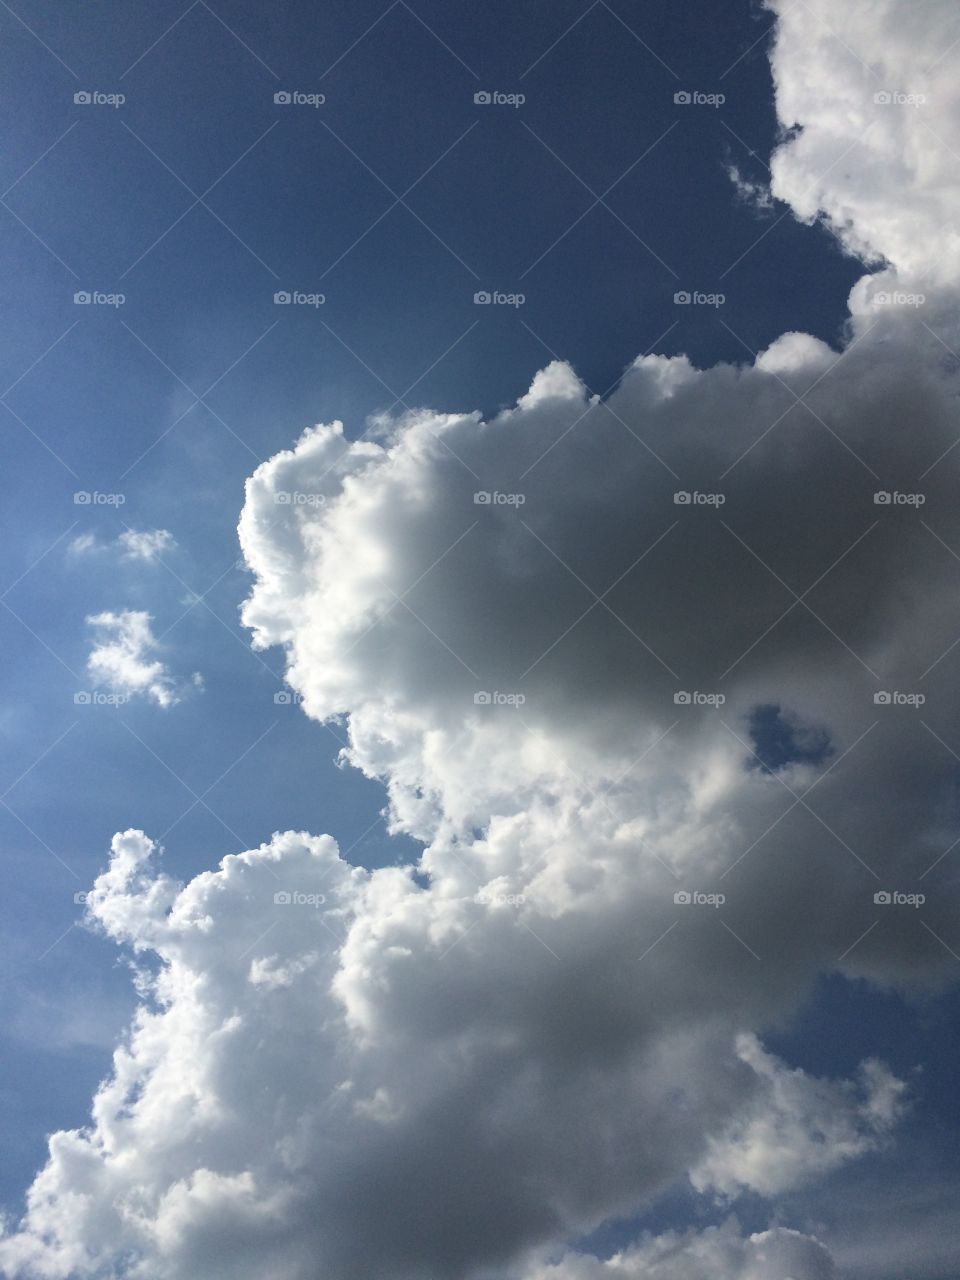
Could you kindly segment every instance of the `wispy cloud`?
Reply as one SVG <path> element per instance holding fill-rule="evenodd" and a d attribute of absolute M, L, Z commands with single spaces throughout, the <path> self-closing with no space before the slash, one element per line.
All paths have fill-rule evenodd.
<path fill-rule="evenodd" d="M 122 532 L 116 539 L 104 542 L 98 539 L 94 533 L 87 531 L 74 538 L 68 548 L 68 553 L 75 557 L 99 554 L 116 554 L 121 560 L 148 563 L 156 562 L 163 554 L 176 548 L 177 544 L 172 534 L 167 529 L 141 530 L 128 529 Z"/>

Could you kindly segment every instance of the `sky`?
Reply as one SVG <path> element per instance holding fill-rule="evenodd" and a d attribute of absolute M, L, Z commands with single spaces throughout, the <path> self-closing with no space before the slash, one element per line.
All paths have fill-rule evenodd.
<path fill-rule="evenodd" d="M 853 0 L 839 12 L 825 0 L 553 0 L 508 4 L 98 3 L 2 1 L 3 461 L 0 1085 L 0 1275 L 51 1280 L 196 1276 L 414 1280 L 785 1280 L 957 1280 L 957 1127 L 957 621 L 958 167 L 960 17 L 947 0 Z"/>

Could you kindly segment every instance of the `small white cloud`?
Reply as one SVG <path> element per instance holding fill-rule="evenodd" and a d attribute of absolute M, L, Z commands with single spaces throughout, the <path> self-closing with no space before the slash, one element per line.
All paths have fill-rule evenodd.
<path fill-rule="evenodd" d="M 72 556 L 79 556 L 91 553 L 101 549 L 101 544 L 99 544 L 94 534 L 90 532 L 85 532 L 72 540 L 68 547 L 68 554 Z"/>
<path fill-rule="evenodd" d="M 743 176 L 738 166 L 730 165 L 727 169 L 727 174 L 735 189 L 740 200 L 758 212 L 768 212 L 774 208 L 773 196 L 767 184 L 749 179 Z"/>
<path fill-rule="evenodd" d="M 894 1076 L 884 1064 L 872 1059 L 862 1063 L 857 1081 L 816 1079 L 799 1069 L 792 1070 L 763 1049 L 756 1036 L 745 1032 L 737 1039 L 737 1056 L 754 1072 L 760 1084 L 752 1102 L 721 1136 L 709 1139 L 707 1156 L 690 1174 L 696 1190 L 713 1189 L 732 1196 L 745 1187 L 769 1196 L 800 1186 L 878 1147 L 904 1113 L 906 1083 Z"/>
<path fill-rule="evenodd" d="M 165 529 L 139 531 L 130 529 L 120 535 L 118 541 L 122 550 L 122 558 L 130 560 L 155 561 L 163 552 L 174 549 L 177 545 L 171 533 Z"/>
<path fill-rule="evenodd" d="M 164 707 L 173 705 L 180 700 L 173 679 L 162 661 L 148 657 L 158 645 L 151 629 L 151 615 L 145 611 L 125 610 L 117 613 L 109 611 L 90 616 L 85 621 L 96 630 L 97 640 L 88 659 L 87 670 L 98 685 L 105 685 L 113 692 L 130 696 L 142 694 Z"/>
<path fill-rule="evenodd" d="M 121 559 L 128 561 L 155 562 L 163 552 L 174 549 L 177 544 L 172 534 L 167 529 L 141 530 L 127 529 L 115 540 L 102 542 L 90 531 L 77 536 L 69 545 L 68 554 L 72 556 L 82 556 L 118 550 Z"/>

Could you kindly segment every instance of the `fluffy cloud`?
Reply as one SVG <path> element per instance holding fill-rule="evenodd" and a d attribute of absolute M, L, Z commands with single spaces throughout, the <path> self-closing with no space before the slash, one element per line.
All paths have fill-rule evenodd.
<path fill-rule="evenodd" d="M 180 886 L 160 871 L 153 844 L 137 830 L 114 837 L 111 862 L 88 896 L 90 919 L 138 955 L 145 1003 L 94 1104 L 91 1129 L 55 1136 L 49 1164 L 29 1192 L 29 1232 L 0 1241 L 0 1261 L 10 1272 L 49 1277 L 110 1274 L 119 1257 L 129 1278 L 313 1276 L 465 1276 L 479 1263 L 501 1264 L 548 1234 L 590 1221 L 668 1185 L 700 1159 L 700 1182 L 726 1188 L 735 1177 L 761 1190 L 786 1185 L 783 1169 L 757 1155 L 769 1140 L 796 1145 L 805 1172 L 815 1142 L 841 1135 L 850 1147 L 825 1158 L 837 1163 L 867 1146 L 894 1118 L 888 1077 L 873 1067 L 860 1086 L 802 1078 L 747 1039 L 731 1054 L 725 1015 L 690 1017 L 690 996 L 675 999 L 676 955 L 637 981 L 635 950 L 621 933 L 598 968 L 598 938 L 587 917 L 562 929 L 529 916 L 557 953 L 550 954 L 513 912 L 419 886 L 409 867 L 366 872 L 342 861 L 331 838 L 288 833 Z M 701 1255 L 729 1254 L 731 1277 L 767 1274 L 733 1268 L 734 1257 L 757 1258 L 753 1243 L 736 1244 L 725 1230 Z M 747 1133 L 745 1171 L 735 1164 L 739 1129 Z"/>
<path fill-rule="evenodd" d="M 695 370 L 685 358 L 644 357 L 607 402 L 591 403 L 568 368 L 552 365 L 515 408 L 482 425 L 474 415 L 409 414 L 386 440 L 347 443 L 338 424 L 310 429 L 294 449 L 265 463 L 250 481 L 240 536 L 257 581 L 244 615 L 259 643 L 287 646 L 290 678 L 313 717 L 347 716 L 350 761 L 388 785 L 395 825 L 430 842 L 424 868 L 456 879 L 462 891 L 492 883 L 529 898 L 547 915 L 620 903 L 674 889 L 726 891 L 729 922 L 767 965 L 772 952 L 810 972 L 836 965 L 893 981 L 950 974 L 955 961 L 935 937 L 950 933 L 951 898 L 929 891 L 925 931 L 915 912 L 889 912 L 872 938 L 852 947 L 875 917 L 874 892 L 910 891 L 952 839 L 949 817 L 956 768 L 939 708 L 953 704 L 956 548 L 960 543 L 950 459 L 931 467 L 955 442 L 956 373 L 942 361 L 940 341 L 911 314 L 892 308 L 852 319 L 848 347 L 839 356 L 809 337 L 789 333 L 749 367 Z M 757 708 L 777 706 L 797 741 L 825 742 L 822 764 L 801 757 L 777 773 L 752 768 L 751 727 Z M 275 495 L 294 488 L 323 496 L 314 507 L 278 506 Z M 926 313 L 948 333 L 956 312 Z"/>
<path fill-rule="evenodd" d="M 202 1276 L 411 1280 L 469 1276 L 729 1278 L 825 1280 L 833 1264 L 818 1242 L 780 1227 L 746 1238 L 733 1225 L 647 1239 L 605 1264 L 576 1254 L 548 1263 L 538 1251 L 643 1207 L 684 1181 L 711 1201 L 748 1190 L 774 1198 L 874 1149 L 891 1135 L 905 1103 L 903 1084 L 873 1059 L 851 1080 L 818 1080 L 769 1054 L 761 1041 L 830 971 L 926 989 L 954 979 L 955 891 L 935 867 L 955 837 L 955 759 L 949 715 L 958 695 L 955 607 L 960 521 L 954 498 L 958 325 L 952 252 L 934 262 L 917 228 L 958 204 L 955 173 L 930 165 L 916 117 L 877 114 L 877 129 L 839 164 L 853 116 L 850 78 L 820 69 L 837 56 L 818 22 L 784 12 L 773 61 L 781 121 L 805 126 L 776 153 L 773 190 L 808 218 L 823 210 L 849 246 L 887 259 L 854 289 L 844 350 L 789 332 L 749 365 L 696 370 L 686 358 L 641 357 L 606 402 L 590 399 L 570 366 L 558 361 L 539 373 L 517 405 L 494 418 L 416 411 L 349 441 L 338 423 L 315 427 L 250 477 L 239 536 L 256 581 L 243 613 L 258 646 L 282 645 L 307 715 L 345 717 L 348 761 L 386 784 L 393 826 L 427 843 L 419 866 L 363 871 L 341 860 L 332 839 L 287 832 L 181 887 L 163 874 L 143 833 L 123 833 L 89 900 L 91 920 L 141 959 L 144 1002 L 85 1131 L 56 1134 L 21 1229 L 0 1242 L 0 1262 L 10 1274 L 174 1279 Z M 885 1 L 832 14 L 848 53 L 907 79 L 944 34 L 944 8 Z M 143 670 L 148 617 L 101 614 L 118 633 L 108 670 Z M 883 190 L 875 169 L 877 153 L 898 156 L 911 196 Z M 924 309 L 883 301 L 922 283 Z M 806 197 L 806 175 L 835 164 Z"/>
<path fill-rule="evenodd" d="M 158 645 L 151 628 L 151 615 L 145 611 L 125 610 L 118 612 L 108 611 L 89 616 L 86 623 L 94 629 L 96 640 L 87 661 L 87 670 L 96 684 L 105 686 L 112 693 L 127 697 L 142 695 L 165 708 L 180 701 L 180 692 L 162 660 L 150 657 Z M 200 676 L 193 676 L 194 686 L 199 684 Z"/>
<path fill-rule="evenodd" d="M 956 139 L 960 116 L 960 102 L 954 65 L 947 55 L 960 36 L 960 24 L 953 0 L 926 0 L 921 14 L 904 0 L 856 0 L 840 6 L 828 0 L 767 0 L 779 19 L 779 35 L 771 57 L 780 124 L 798 133 L 772 157 L 772 191 L 805 220 L 823 215 L 851 252 L 895 263 L 902 276 L 955 284 L 960 266 L 960 235 L 956 227 Z"/>

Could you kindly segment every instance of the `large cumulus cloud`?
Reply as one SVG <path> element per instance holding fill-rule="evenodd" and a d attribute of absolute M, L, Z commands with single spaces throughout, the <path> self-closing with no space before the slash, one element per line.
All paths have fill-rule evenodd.
<path fill-rule="evenodd" d="M 393 826 L 426 842 L 419 866 L 366 871 L 348 865 L 329 838 L 287 832 L 181 887 L 164 876 L 143 833 L 122 834 L 89 900 L 92 921 L 140 957 L 143 1006 L 84 1131 L 56 1135 L 21 1228 L 0 1243 L 8 1273 L 41 1276 L 410 1278 L 503 1275 L 588 1280 L 602 1265 L 585 1255 L 542 1253 L 611 1217 L 636 1212 L 678 1183 L 728 1201 L 744 1189 L 774 1198 L 890 1141 L 908 1100 L 903 1083 L 872 1058 L 849 1080 L 818 1080 L 769 1054 L 762 1033 L 785 1019 L 827 970 L 915 988 L 950 981 L 956 898 L 941 857 L 955 838 L 958 524 L 955 501 L 957 266 L 948 250 L 933 261 L 916 229 L 957 205 L 956 177 L 928 161 L 924 132 L 898 103 L 867 103 L 911 194 L 883 196 L 873 145 L 857 147 L 804 197 L 807 168 L 826 170 L 855 125 L 847 76 L 806 85 L 828 37 L 785 7 L 773 61 L 781 121 L 805 126 L 775 156 L 773 192 L 807 218 L 823 210 L 851 249 L 886 260 L 854 289 L 843 349 L 791 332 L 748 364 L 697 370 L 684 357 L 638 359 L 606 402 L 594 401 L 562 361 L 540 372 L 517 405 L 494 418 L 419 410 L 349 440 L 339 423 L 314 427 L 250 478 L 239 534 L 255 582 L 243 613 L 257 644 L 286 646 L 289 678 L 311 717 L 344 717 L 350 762 L 386 784 Z M 825 1280 L 833 1266 L 821 1243 L 781 1227 L 747 1237 L 730 1223 L 698 1233 L 649 1237 L 602 1267 L 608 1276 Z M 840 19 L 846 55 L 877 62 L 878 75 L 911 77 L 948 22 L 939 3 L 906 23 L 907 0 L 848 5 Z M 882 298 L 924 292 L 923 309 Z"/>
<path fill-rule="evenodd" d="M 92 920 L 139 956 L 145 1002 L 94 1105 L 92 1130 L 56 1135 L 49 1164 L 29 1192 L 30 1231 L 0 1245 L 7 1269 L 40 1276 L 109 1275 L 150 1278 L 465 1275 L 479 1264 L 506 1264 L 522 1249 L 666 1186 L 694 1165 L 696 1185 L 725 1193 L 742 1184 L 763 1191 L 795 1184 L 877 1145 L 897 1118 L 901 1085 L 878 1063 L 867 1063 L 859 1081 L 824 1081 L 790 1070 L 745 1034 L 730 1053 L 727 1013 L 691 1015 L 689 991 L 678 996 L 674 977 L 688 966 L 680 955 L 637 974 L 635 948 L 622 947 L 620 991 L 607 991 L 613 974 L 600 971 L 595 1003 L 586 988 L 598 940 L 584 928 L 544 932 L 565 954 L 552 954 L 503 911 L 417 887 L 407 870 L 364 871 L 342 862 L 330 838 L 288 833 L 180 886 L 162 873 L 153 844 L 138 831 L 114 838 L 111 863 L 88 896 Z M 687 940 L 699 962 L 710 949 Z"/>

